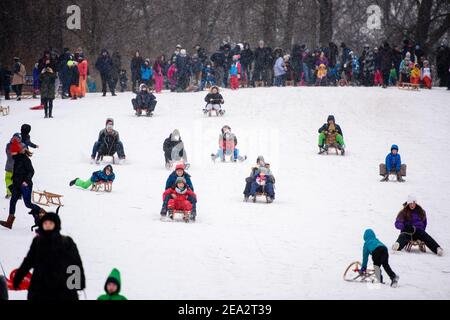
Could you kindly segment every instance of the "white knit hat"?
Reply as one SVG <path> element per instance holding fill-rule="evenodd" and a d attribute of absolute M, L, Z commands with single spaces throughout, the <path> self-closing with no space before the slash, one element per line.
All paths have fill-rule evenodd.
<path fill-rule="evenodd" d="M 407 203 L 408 205 L 412 203 L 417 203 L 417 197 L 415 195 L 411 194 L 408 197 Z"/>

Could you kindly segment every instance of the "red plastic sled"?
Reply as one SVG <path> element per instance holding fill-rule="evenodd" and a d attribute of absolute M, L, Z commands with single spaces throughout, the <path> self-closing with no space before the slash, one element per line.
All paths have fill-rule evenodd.
<path fill-rule="evenodd" d="M 44 105 L 37 105 L 39 106 L 31 107 L 29 108 L 32 110 L 43 110 L 44 109 Z"/>
<path fill-rule="evenodd" d="M 24 290 L 28 290 L 30 285 L 32 275 L 29 271 L 28 273 L 24 278 L 20 284 L 18 289 L 17 290 L 20 291 Z M 16 289 L 13 288 L 13 281 L 16 273 L 18 269 L 15 269 L 11 272 L 9 280 L 8 278 L 7 281 L 7 285 L 9 290 L 16 290 Z"/>

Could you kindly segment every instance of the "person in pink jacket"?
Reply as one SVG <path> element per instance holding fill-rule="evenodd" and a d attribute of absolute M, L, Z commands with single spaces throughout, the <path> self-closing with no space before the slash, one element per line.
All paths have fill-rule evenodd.
<path fill-rule="evenodd" d="M 78 90 L 80 98 L 85 97 L 86 93 L 87 71 L 88 73 L 88 61 L 82 56 L 84 55 L 79 55 L 78 61 L 79 61 L 78 65 L 79 77 L 79 90 Z"/>
<path fill-rule="evenodd" d="M 157 93 L 161 93 L 163 87 L 164 81 L 163 69 L 162 64 L 162 56 L 161 56 L 156 59 L 154 64 L 153 67 L 153 71 L 155 83 L 155 92 Z"/>

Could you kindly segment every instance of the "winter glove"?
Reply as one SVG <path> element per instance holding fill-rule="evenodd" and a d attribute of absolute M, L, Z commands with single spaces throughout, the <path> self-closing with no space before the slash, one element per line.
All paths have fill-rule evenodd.
<path fill-rule="evenodd" d="M 414 234 L 416 230 L 416 227 L 411 225 L 406 225 L 402 231 L 403 232 L 411 234 Z"/>

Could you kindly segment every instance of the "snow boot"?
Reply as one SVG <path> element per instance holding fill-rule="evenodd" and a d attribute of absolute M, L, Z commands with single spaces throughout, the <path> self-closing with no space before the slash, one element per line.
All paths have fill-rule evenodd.
<path fill-rule="evenodd" d="M 0 221 L 0 225 L 6 228 L 11 229 L 12 229 L 13 224 L 15 219 L 15 216 L 10 214 L 11 215 L 8 215 L 7 221 Z"/>
<path fill-rule="evenodd" d="M 384 176 L 385 177 L 381 179 L 380 182 L 388 182 L 389 180 L 389 174 L 387 174 Z"/>
<path fill-rule="evenodd" d="M 214 154 L 211 154 L 211 158 L 213 162 L 214 161 L 217 159 L 218 155 Z"/>
<path fill-rule="evenodd" d="M 266 199 L 267 203 L 270 203 L 268 204 L 273 203 L 273 199 L 269 196 L 267 196 Z"/>
<path fill-rule="evenodd" d="M 75 184 L 78 179 L 78 178 L 73 179 L 75 180 L 70 181 L 69 186 L 73 186 Z"/>
<path fill-rule="evenodd" d="M 402 177 L 400 172 L 398 173 L 397 174 L 397 181 L 400 182 L 405 182 L 405 181 Z"/>
<path fill-rule="evenodd" d="M 244 202 L 248 202 L 249 198 L 248 194 L 247 196 L 246 194 L 244 197 Z"/>
<path fill-rule="evenodd" d="M 241 163 L 242 162 L 246 160 L 247 158 L 247 156 L 242 156 L 244 157 L 240 156 L 239 155 L 238 159 Z"/>
<path fill-rule="evenodd" d="M 438 247 L 437 250 L 437 255 L 439 256 L 443 256 L 443 249 L 440 247 Z"/>
<path fill-rule="evenodd" d="M 161 217 L 166 217 L 167 215 L 167 209 L 166 208 L 162 208 L 160 213 Z"/>
<path fill-rule="evenodd" d="M 257 198 L 255 194 L 252 199 L 253 203 L 256 203 L 256 198 Z"/>
<path fill-rule="evenodd" d="M 397 242 L 396 241 L 392 247 L 393 252 L 394 251 L 398 251 L 400 246 L 401 245 Z"/>
<path fill-rule="evenodd" d="M 374 266 L 375 276 L 377 282 L 379 283 L 383 283 L 383 279 L 381 271 L 380 266 Z"/>
<path fill-rule="evenodd" d="M 391 280 L 391 287 L 396 288 L 397 288 L 399 279 L 399 276 L 398 275 L 394 275 L 396 276 L 392 279 Z"/>

